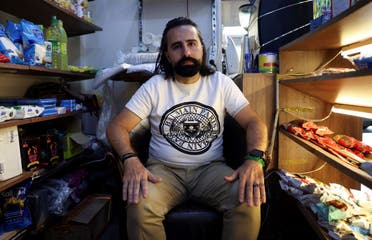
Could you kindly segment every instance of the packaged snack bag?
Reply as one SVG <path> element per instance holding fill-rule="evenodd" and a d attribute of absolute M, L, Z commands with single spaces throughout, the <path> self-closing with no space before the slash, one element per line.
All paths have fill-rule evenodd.
<path fill-rule="evenodd" d="M 5 30 L 4 26 L 0 24 L 0 53 L 5 55 L 10 61 L 12 63 L 18 64 L 22 64 L 23 62 L 23 56 L 21 52 L 19 50 L 14 44 L 8 37 L 5 32 Z"/>
<path fill-rule="evenodd" d="M 24 50 L 24 59 L 26 64 L 31 65 L 42 65 L 43 63 L 43 59 L 45 59 L 46 51 L 46 47 L 44 44 L 44 35 L 42 30 L 39 25 L 36 25 L 29 21 L 23 19 L 21 20 L 22 32 L 22 38 Z"/>
<path fill-rule="evenodd" d="M 22 28 L 21 24 L 13 22 L 14 21 L 6 20 L 7 24 L 5 28 L 5 31 L 9 39 L 11 40 L 21 53 L 23 53 L 23 49 L 22 34 Z"/>
<path fill-rule="evenodd" d="M 1 210 L 3 218 L 3 228 L 4 232 L 12 231 L 14 230 L 28 227 L 32 222 L 30 213 L 26 203 L 27 194 L 28 194 L 31 183 L 31 178 L 30 178 L 8 189 L 1 192 L 0 194 Z"/>

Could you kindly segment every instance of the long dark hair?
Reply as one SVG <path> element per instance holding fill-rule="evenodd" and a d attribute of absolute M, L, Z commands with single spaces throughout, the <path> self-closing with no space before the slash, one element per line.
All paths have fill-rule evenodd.
<path fill-rule="evenodd" d="M 173 81 L 175 78 L 172 66 L 169 62 L 167 58 L 165 53 L 167 50 L 167 35 L 170 30 L 176 27 L 184 25 L 190 25 L 196 28 L 198 36 L 202 45 L 203 51 L 203 57 L 201 65 L 200 73 L 203 77 L 214 73 L 216 69 L 214 69 L 207 64 L 206 55 L 207 57 L 206 49 L 202 38 L 201 33 L 196 23 L 190 19 L 185 17 L 178 17 L 171 20 L 167 23 L 163 33 L 159 53 L 157 57 L 155 70 L 154 71 L 155 74 L 159 74 L 164 73 L 165 75 L 165 79 L 172 77 Z"/>

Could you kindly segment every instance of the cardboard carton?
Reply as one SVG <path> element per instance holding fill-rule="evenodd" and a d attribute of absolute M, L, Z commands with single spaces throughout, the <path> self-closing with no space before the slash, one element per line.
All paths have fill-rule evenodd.
<path fill-rule="evenodd" d="M 106 226 L 109 222 L 111 218 L 111 195 L 104 195 L 96 194 L 89 196 L 85 199 L 68 214 L 65 218 L 62 223 L 55 226 L 48 230 L 46 237 L 47 240 L 78 240 L 82 239 L 87 240 L 92 240 L 99 239 L 100 234 L 102 233 Z"/>

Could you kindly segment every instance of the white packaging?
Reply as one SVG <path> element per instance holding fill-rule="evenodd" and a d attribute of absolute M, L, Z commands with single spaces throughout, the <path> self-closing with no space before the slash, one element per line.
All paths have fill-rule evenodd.
<path fill-rule="evenodd" d="M 46 41 L 44 42 L 45 48 L 45 56 L 43 60 L 43 63 L 46 67 L 51 68 L 52 66 L 52 43 L 50 41 Z"/>
<path fill-rule="evenodd" d="M 18 130 L 16 126 L 5 128 L 0 128 L 0 154 L 1 152 L 0 159 L 0 181 L 6 180 L 21 174 L 22 172 L 22 165 L 20 151 L 19 139 Z"/>
<path fill-rule="evenodd" d="M 39 116 L 44 110 L 44 108 L 39 106 L 25 105 L 20 105 L 22 106 L 17 106 L 15 107 L 16 111 L 15 119 L 24 119 L 28 118 L 35 117 Z"/>
<path fill-rule="evenodd" d="M 16 110 L 14 108 L 10 107 L 8 107 L 0 106 L 0 122 L 6 121 L 14 118 L 16 114 Z"/>

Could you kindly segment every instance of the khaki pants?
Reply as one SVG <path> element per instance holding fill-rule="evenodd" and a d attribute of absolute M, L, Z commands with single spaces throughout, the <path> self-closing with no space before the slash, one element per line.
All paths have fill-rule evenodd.
<path fill-rule="evenodd" d="M 180 167 L 165 164 L 155 160 L 149 159 L 147 163 L 147 167 L 155 176 L 163 178 L 161 182 L 156 184 L 149 183 L 147 199 L 141 198 L 139 204 L 131 204 L 127 205 L 127 222 L 128 236 L 130 240 L 165 240 L 166 238 L 163 224 L 164 216 L 174 207 L 178 205 L 188 198 L 195 199 L 215 208 L 223 213 L 223 240 L 244 240 L 257 239 L 260 226 L 260 207 L 248 207 L 246 203 L 240 204 L 238 200 L 238 180 L 232 183 L 224 181 L 224 176 L 229 176 L 233 171 L 223 160 L 214 162 L 208 165 L 196 167 Z"/>

